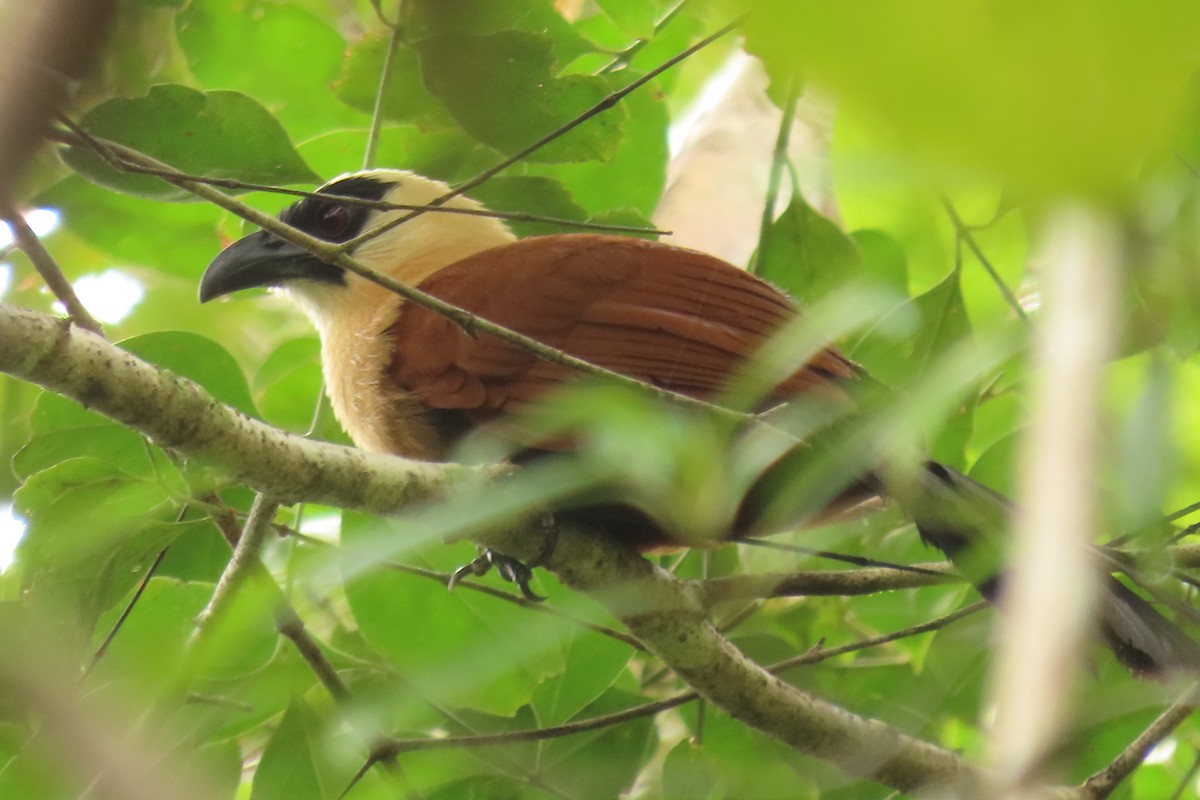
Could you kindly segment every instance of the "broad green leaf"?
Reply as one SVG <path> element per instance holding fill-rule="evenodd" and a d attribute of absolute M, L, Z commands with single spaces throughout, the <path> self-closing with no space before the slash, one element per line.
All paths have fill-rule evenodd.
<path fill-rule="evenodd" d="M 561 642 L 565 632 L 562 622 L 468 590 L 451 593 L 431 581 L 382 568 L 352 580 L 345 591 L 359 629 L 370 644 L 422 695 L 444 704 L 465 705 L 488 713 L 509 716 L 528 703 L 540 682 L 561 672 L 564 664 Z M 351 544 L 386 523 L 345 515 L 342 530 L 343 543 Z M 452 569 L 464 551 L 442 548 L 428 555 L 437 561 L 421 563 L 428 568 Z"/>
<path fill-rule="evenodd" d="M 655 34 L 655 10 L 654 5 L 643 0 L 597 0 L 597 4 L 606 15 L 619 27 L 631 36 L 640 39 L 649 39 Z"/>
<path fill-rule="evenodd" d="M 615 154 L 609 159 L 550 165 L 531 163 L 517 166 L 530 174 L 544 175 L 562 182 L 571 193 L 575 201 L 594 216 L 629 207 L 649 218 L 657 207 L 665 184 L 668 153 L 667 131 L 669 123 L 668 106 L 657 81 L 651 81 L 623 99 L 617 108 L 603 112 L 602 117 L 616 112 L 624 115 L 622 123 L 623 134 Z M 630 84 L 641 75 L 626 68 L 609 79 L 609 87 L 615 90 Z"/>
<path fill-rule="evenodd" d="M 175 512 L 175 505 L 156 484 L 135 479 L 101 459 L 76 456 L 31 476 L 14 495 L 14 504 L 29 523 L 17 553 L 25 590 L 48 610 L 58 609 L 67 636 L 87 635 L 101 613 L 109 608 L 137 581 L 144 566 L 177 534 L 168 521 Z"/>
<path fill-rule="evenodd" d="M 455 36 L 485 35 L 502 31 L 513 30 L 537 34 L 548 38 L 553 44 L 556 60 L 563 65 L 573 61 L 581 54 L 591 49 L 587 41 L 563 18 L 551 0 L 457 0 L 449 4 L 441 0 L 414 0 L 408 4 L 406 22 L 409 27 L 409 34 L 414 41 L 436 35 Z"/>
<path fill-rule="evenodd" d="M 693 740 L 685 739 L 673 747 L 663 762 L 662 783 L 664 795 L 675 800 L 706 800 L 719 797 L 720 767 L 707 748 L 700 743 Z"/>
<path fill-rule="evenodd" d="M 551 41 L 546 37 L 518 31 L 504 31 L 484 36 L 445 35 L 428 38 L 417 44 L 425 86 L 444 103 L 461 127 L 478 140 L 507 154 L 519 151 L 600 102 L 611 90 L 611 82 L 602 78 L 579 75 L 555 77 Z M 528 160 L 546 162 L 609 160 L 619 148 L 627 112 L 619 106 L 588 121 L 530 155 Z M 463 58 L 463 52 L 470 52 L 471 58 Z"/>
<path fill-rule="evenodd" d="M 631 658 L 632 651 L 628 645 L 597 633 L 580 630 L 565 641 L 566 665 L 562 674 L 545 680 L 534 693 L 533 704 L 538 716 L 538 723 L 544 726 L 560 724 L 570 719 L 610 688 Z"/>
<path fill-rule="evenodd" d="M 849 235 L 861 257 L 863 273 L 871 279 L 874 284 L 892 289 L 902 296 L 907 296 L 908 280 L 907 258 L 902 246 L 884 231 L 864 229 L 855 231 Z"/>
<path fill-rule="evenodd" d="M 177 35 L 191 72 L 201 86 L 213 89 L 233 89 L 250 95 L 267 107 L 295 140 L 303 140 L 339 127 L 367 127 L 369 116 L 342 103 L 328 88 L 337 76 L 346 44 L 334 24 L 295 4 L 265 0 L 206 0 L 189 4 L 175 16 Z"/>
<path fill-rule="evenodd" d="M 102 661 L 101 674 L 112 680 L 136 680 L 165 689 L 179 678 L 180 657 L 196 629 L 196 618 L 212 598 L 214 584 L 182 581 L 157 575 L 148 582 L 142 595 L 112 641 Z M 255 603 L 249 602 L 232 608 L 232 619 L 218 620 L 205 635 L 217 642 L 209 647 L 200 666 L 201 674 L 208 679 L 228 679 L 252 674 L 264 668 L 275 653 L 277 637 L 269 611 L 256 619 L 252 619 Z M 99 620 L 93 640 L 95 646 L 107 635 L 132 597 L 132 592 Z M 244 709 L 236 717 L 245 715 L 251 711 Z"/>
<path fill-rule="evenodd" d="M 849 354 L 863 365 L 877 378 L 890 386 L 901 386 L 926 372 L 938 357 L 970 333 L 960 287 L 958 270 L 954 270 L 935 287 L 892 311 L 872 330 L 850 349 Z"/>
<path fill-rule="evenodd" d="M 89 112 L 80 123 L 88 133 L 126 145 L 166 162 L 185 173 L 269 184 L 310 183 L 317 179 L 292 147 L 284 131 L 266 109 L 248 95 L 229 91 L 200 92 L 181 85 L 158 85 L 143 97 L 112 99 Z M 119 172 L 87 149 L 71 147 L 62 154 L 69 165 L 89 179 L 119 191 L 156 198 L 178 200 L 192 199 L 192 195 L 151 176 Z"/>
<path fill-rule="evenodd" d="M 179 331 L 165 331 L 140 336 L 121 342 L 122 347 L 147 361 L 198 383 L 217 399 L 251 416 L 258 416 L 239 365 L 226 351 L 210 339 L 197 334 Z"/>
<path fill-rule="evenodd" d="M 568 788 L 571 796 L 599 800 L 626 795 L 651 757 L 658 742 L 653 718 L 647 716 L 594 732 L 551 740 L 545 744 L 541 762 L 543 773 L 552 784 Z M 579 718 L 592 718 L 627 709 L 644 701 L 642 697 L 614 688 L 605 692 L 580 713 Z"/>
<path fill-rule="evenodd" d="M 796 194 L 785 212 L 770 225 L 760 246 L 755 272 L 762 278 L 783 288 L 803 305 L 816 303 L 833 289 L 851 282 L 862 274 L 862 257 L 854 241 L 829 220 L 819 214 Z"/>
<path fill-rule="evenodd" d="M 853 240 L 796 194 L 787 208 L 767 229 L 755 260 L 755 275 L 783 288 L 803 306 L 818 302 L 833 289 L 851 282 L 862 273 L 863 258 Z"/>
<path fill-rule="evenodd" d="M 418 124 L 424 128 L 432 126 L 443 127 L 450 121 L 442 104 L 427 91 L 421 80 L 418 52 L 408 44 L 400 43 L 393 54 L 382 109 L 383 119 Z M 338 98 L 351 107 L 368 114 L 373 114 L 384 64 L 391 38 L 390 34 L 377 34 L 365 37 L 348 48 L 339 74 L 331 87 Z"/>
<path fill-rule="evenodd" d="M 114 192 L 76 176 L 69 176 L 36 197 L 38 205 L 58 209 L 67 228 L 112 258 L 150 268 L 165 275 L 178 276 L 197 282 L 211 257 L 218 251 L 217 222 L 223 212 L 210 205 L 165 203 L 149 198 Z"/>
<path fill-rule="evenodd" d="M 387 125 L 382 128 L 376 156 L 376 166 L 407 169 L 419 174 L 453 183 L 470 176 L 492 165 L 496 159 L 495 152 L 478 144 L 457 128 L 442 130 L 424 130 L 414 125 Z M 367 135 L 367 130 L 340 130 L 316 137 L 299 146 L 301 153 L 323 177 L 331 177 L 356 169 L 362 161 Z"/>
<path fill-rule="evenodd" d="M 273 424 L 298 433 L 305 433 L 311 424 L 316 404 L 321 401 L 323 389 L 320 360 L 319 342 L 314 336 L 286 341 L 265 359 L 254 378 L 254 392 L 265 419 Z"/>
<path fill-rule="evenodd" d="M 337 796 L 333 787 L 324 785 L 320 777 L 323 756 L 322 740 L 328 733 L 325 724 L 303 700 L 296 698 L 287 710 L 263 752 L 254 776 L 250 800 L 329 800 Z"/>
<path fill-rule="evenodd" d="M 39 396 L 33 413 L 30 440 L 14 457 L 12 467 L 18 476 L 24 478 L 75 456 L 95 456 L 113 464 L 124 472 L 143 479 L 151 479 L 155 475 L 150 446 L 141 435 L 56 394 L 45 392 Z"/>
<path fill-rule="evenodd" d="M 573 199 L 561 183 L 552 179 L 530 176 L 496 177 L 472 190 L 470 194 L 491 210 L 530 214 L 574 221 L 585 221 L 588 215 Z M 520 237 L 577 231 L 578 230 L 551 223 L 512 221 L 507 224 Z"/>
<path fill-rule="evenodd" d="M 1194 44 L 1200 34 L 1200 10 L 1185 0 L 1163 0 L 1150 15 L 1141 7 L 1118 1 L 1049 0 L 1019 4 L 946 0 L 874 3 L 867 12 L 856 4 L 823 3 L 812 0 L 752 0 L 746 24 L 747 47 L 762 58 L 775 79 L 798 68 L 838 95 L 840 103 L 868 115 L 876 128 L 921 156 L 943 164 L 964 164 L 985 174 L 1002 174 L 1037 192 L 1117 192 L 1180 106 L 1183 85 L 1194 67 Z"/>

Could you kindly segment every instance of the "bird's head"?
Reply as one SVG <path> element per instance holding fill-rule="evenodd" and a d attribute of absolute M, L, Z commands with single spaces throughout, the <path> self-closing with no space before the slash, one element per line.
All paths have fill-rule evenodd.
<path fill-rule="evenodd" d="M 286 289 L 307 309 L 337 301 L 365 280 L 264 230 L 246 236 L 221 252 L 208 267 L 200 283 L 199 295 L 201 303 L 250 287 L 276 287 Z M 279 219 L 313 237 L 340 244 L 372 230 L 381 229 L 410 212 L 402 209 L 381 209 L 345 202 L 345 197 L 408 206 L 425 206 L 450 191 L 448 185 L 407 171 L 379 169 L 347 174 L 336 178 L 282 212 Z M 437 270 L 471 254 L 511 241 L 514 237 L 504 224 L 495 218 L 432 211 L 391 228 L 353 248 L 349 254 L 369 268 L 413 286 Z M 478 211 L 482 206 L 466 197 L 455 197 L 445 207 Z"/>

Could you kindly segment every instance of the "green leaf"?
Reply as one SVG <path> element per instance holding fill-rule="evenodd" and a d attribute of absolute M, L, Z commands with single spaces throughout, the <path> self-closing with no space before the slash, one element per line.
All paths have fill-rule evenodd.
<path fill-rule="evenodd" d="M 204 87 L 243 91 L 267 107 L 296 141 L 343 127 L 367 127 L 370 117 L 342 103 L 328 88 L 338 75 L 346 43 L 337 30 L 327 2 L 313 5 L 331 17 L 328 21 L 294 3 L 284 3 L 267 0 L 208 0 L 190 3 L 176 15 L 177 35 L 193 77 Z"/>
<path fill-rule="evenodd" d="M 1194 69 L 1194 44 L 1200 36 L 1200 13 L 1188 0 L 1162 0 L 1149 15 L 1140 7 L 1116 0 L 1086 3 L 1088 25 L 1079 25 L 1082 4 L 1075 0 L 1048 0 L 1014 9 L 995 2 L 965 4 L 951 0 L 873 3 L 868 14 L 858 4 L 795 0 L 753 0 L 744 26 L 748 51 L 761 57 L 774 80 L 798 69 L 838 95 L 840 108 L 865 116 L 878 132 L 876 139 L 902 143 L 907 150 L 941 165 L 966 166 L 983 174 L 1001 174 L 1037 192 L 1118 192 L 1181 103 L 1181 81 Z"/>
<path fill-rule="evenodd" d="M 567 721 L 611 687 L 629 662 L 632 652 L 629 646 L 604 635 L 588 631 L 578 631 L 565 642 L 566 666 L 562 674 L 544 681 L 534 693 L 533 702 L 540 725 L 556 725 Z"/>
<path fill-rule="evenodd" d="M 376 158 L 377 166 L 409 169 L 422 175 L 451 182 L 470 176 L 493 164 L 496 159 L 495 152 L 478 144 L 457 128 L 442 130 L 424 130 L 414 125 L 386 125 L 381 131 Z M 320 174 L 331 177 L 344 172 L 361 162 L 367 134 L 366 130 L 341 130 L 318 136 L 301 145 L 299 150 Z"/>
<path fill-rule="evenodd" d="M 619 107 L 625 115 L 622 125 L 624 133 L 615 154 L 606 161 L 598 160 L 551 165 L 547 164 L 526 163 L 511 169 L 523 168 L 527 173 L 547 176 L 562 182 L 571 193 L 575 201 L 595 216 L 624 208 L 632 208 L 648 218 L 652 216 L 660 200 L 666 179 L 666 168 L 669 157 L 667 131 L 670 121 L 668 107 L 657 79 L 640 88 L 623 99 Z M 627 69 L 615 74 L 621 77 L 610 82 L 611 89 L 625 87 L 641 75 Z M 614 112 L 610 110 L 603 112 L 602 117 Z"/>
<path fill-rule="evenodd" d="M 704 800 L 719 797 L 720 767 L 703 745 L 690 739 L 685 739 L 672 748 L 663 763 L 662 782 L 664 795 L 675 800 Z"/>
<path fill-rule="evenodd" d="M 139 478 L 149 479 L 155 476 L 155 464 L 150 461 L 150 447 L 141 435 L 56 394 L 44 392 L 38 398 L 31 421 L 31 439 L 13 458 L 12 467 L 19 478 L 27 478 L 35 473 L 75 456 L 94 456 L 110 463 L 124 472 Z"/>
<path fill-rule="evenodd" d="M 586 211 L 575 202 L 561 182 L 547 178 L 531 176 L 494 177 L 469 193 L 491 210 L 530 214 L 574 221 L 584 221 L 587 217 Z M 520 237 L 568 232 L 573 230 L 551 223 L 515 221 L 506 223 Z"/>
<path fill-rule="evenodd" d="M 294 432 L 305 433 L 310 426 L 317 403 L 321 401 L 323 388 L 320 359 L 320 343 L 315 337 L 304 337 L 283 343 L 265 359 L 254 378 L 254 390 L 265 421 Z"/>
<path fill-rule="evenodd" d="M 648 39 L 654 36 L 655 30 L 655 9 L 654 5 L 643 0 L 597 0 L 597 6 L 620 28 L 631 36 L 640 39 Z"/>
<path fill-rule="evenodd" d="M 217 399 L 251 416 L 258 416 L 240 367 L 230 354 L 212 340 L 198 334 L 179 331 L 165 331 L 138 336 L 120 343 L 122 347 L 147 361 L 198 383 Z"/>
<path fill-rule="evenodd" d="M 842 286 L 860 276 L 862 272 L 862 257 L 855 243 L 832 222 L 819 214 L 797 194 L 782 215 L 770 225 L 761 244 L 755 271 L 760 277 L 783 288 L 803 305 L 816 303 L 836 287 Z"/>
<path fill-rule="evenodd" d="M 424 127 L 433 125 L 444 126 L 450 120 L 440 101 L 429 93 L 422 82 L 417 49 L 400 42 L 393 53 L 382 111 L 385 120 L 416 123 Z M 351 107 L 368 114 L 374 113 L 379 84 L 391 38 L 390 34 L 367 35 L 348 48 L 338 76 L 331 87 L 336 96 Z"/>
<path fill-rule="evenodd" d="M 930 290 L 890 312 L 876 327 L 861 338 L 850 350 L 850 355 L 865 366 L 875 377 L 892 386 L 901 386 L 924 374 L 937 358 L 970 333 L 960 286 L 960 272 L 956 269 Z"/>
<path fill-rule="evenodd" d="M 540 681 L 562 672 L 563 658 L 560 641 L 567 631 L 562 622 L 468 590 L 450 591 L 428 580 L 387 570 L 356 577 L 345 589 L 357 625 L 368 642 L 423 695 L 444 704 L 465 705 L 488 713 L 510 716 L 529 702 Z M 350 546 L 386 522 L 344 514 L 341 537 Z M 438 561 L 423 561 L 420 565 L 445 571 L 462 562 L 462 551 L 441 550 L 426 555 Z"/>
<path fill-rule="evenodd" d="M 603 100 L 611 90 L 611 82 L 603 78 L 578 75 L 555 77 L 551 41 L 546 37 L 519 31 L 504 31 L 484 36 L 445 35 L 432 37 L 418 43 L 425 86 L 441 100 L 462 127 L 478 140 L 507 154 L 515 153 Z M 626 112 L 620 107 L 599 115 L 531 154 L 529 160 L 546 162 L 608 160 L 616 153 L 621 141 Z"/>
<path fill-rule="evenodd" d="M 17 553 L 25 591 L 48 609 L 57 609 L 70 638 L 88 633 L 101 613 L 112 606 L 137 580 L 142 569 L 177 533 L 168 522 L 175 506 L 158 485 L 136 479 L 95 457 L 70 458 L 29 478 L 14 496 L 14 506 L 30 521 Z"/>
<path fill-rule="evenodd" d="M 70 176 L 39 195 L 35 202 L 40 206 L 58 209 L 67 228 L 111 257 L 157 270 L 161 274 L 197 280 L 218 246 L 217 223 L 223 212 L 211 205 L 166 203 L 144 197 L 116 193 L 76 176 Z M 162 185 L 162 192 L 174 191 Z"/>
<path fill-rule="evenodd" d="M 627 795 L 658 744 L 653 717 L 646 716 L 594 732 L 555 739 L 546 743 L 541 758 L 541 772 L 552 785 L 564 787 L 572 797 L 600 800 Z M 591 718 L 624 710 L 645 701 L 643 697 L 615 688 L 607 691 L 580 713 L 580 718 Z"/>
<path fill-rule="evenodd" d="M 908 278 L 907 257 L 901 245 L 884 231 L 867 229 L 851 232 L 850 237 L 862 258 L 863 273 L 869 277 L 874 285 L 894 290 L 901 296 L 907 296 Z"/>
<path fill-rule="evenodd" d="M 250 800 L 329 800 L 337 795 L 319 779 L 320 763 L 323 759 L 321 740 L 325 733 L 323 722 L 304 701 L 298 698 L 292 702 L 267 744 L 254 775 Z"/>
<path fill-rule="evenodd" d="M 229 91 L 200 92 L 181 85 L 158 85 L 143 97 L 112 99 L 89 112 L 80 123 L 92 135 L 121 143 L 168 163 L 185 173 L 257 183 L 282 184 L 315 182 L 317 178 L 292 147 L 284 131 L 266 109 L 247 95 Z M 89 179 L 122 192 L 172 200 L 192 199 L 192 195 L 151 176 L 119 172 L 89 150 L 71 147 L 62 156 L 71 167 Z"/>
<path fill-rule="evenodd" d="M 435 36 L 478 36 L 509 30 L 524 31 L 546 37 L 552 42 L 557 60 L 562 64 L 569 64 L 592 47 L 560 14 L 551 0 L 458 0 L 448 3 L 443 0 L 413 0 L 407 4 L 406 22 L 412 41 Z"/>

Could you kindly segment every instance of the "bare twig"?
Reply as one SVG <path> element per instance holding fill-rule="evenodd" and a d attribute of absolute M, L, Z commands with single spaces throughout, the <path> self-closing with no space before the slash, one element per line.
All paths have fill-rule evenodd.
<path fill-rule="evenodd" d="M 638 651 L 644 651 L 644 647 L 636 638 L 617 630 L 590 622 L 544 603 L 530 601 L 522 596 L 501 590 L 479 582 L 466 579 L 455 582 L 455 589 L 469 589 L 519 606 L 528 610 L 560 617 L 584 628 L 616 640 Z M 392 570 L 429 579 L 446 587 L 453 574 L 389 561 L 386 566 Z"/>
<path fill-rule="evenodd" d="M 381 753 L 396 754 L 418 750 L 482 747 L 559 738 L 613 726 L 659 713 L 699 699 L 698 692 L 686 691 L 662 700 L 644 704 L 620 711 L 575 722 L 529 730 L 470 736 L 391 740 L 382 746 Z M 768 673 L 779 674 L 798 667 L 814 665 L 835 657 L 876 647 L 906 638 L 940 629 L 988 607 L 988 603 L 980 601 L 937 619 L 887 634 L 857 641 L 833 648 L 817 648 L 799 656 L 781 661 L 767 667 Z"/>
<path fill-rule="evenodd" d="M 86 147 L 101 157 L 112 167 L 123 172 L 158 177 L 171 183 L 182 180 L 235 191 L 255 191 L 294 197 L 328 199 L 329 195 L 313 191 L 186 173 L 165 165 L 161 168 L 132 162 L 121 153 L 144 155 L 111 141 L 93 136 L 68 117 L 60 116 L 60 121 L 68 128 L 75 138 L 61 131 L 51 131 L 47 138 L 69 146 Z M 341 204 L 381 210 L 422 211 L 455 215 L 495 218 L 510 222 L 538 223 L 578 229 L 642 235 L 665 236 L 672 232 L 663 229 L 576 220 L 519 212 L 500 211 L 484 208 L 464 208 L 396 203 L 339 195 L 336 200 Z"/>
<path fill-rule="evenodd" d="M 363 161 L 363 169 L 369 169 L 374 166 L 376 157 L 379 139 L 383 122 L 383 111 L 391 76 L 391 67 L 402 36 L 403 27 L 398 24 L 392 27 L 392 31 L 379 78 L 379 82 Z"/>
<path fill-rule="evenodd" d="M 621 89 L 611 93 L 596 104 L 571 120 L 514 154 L 474 176 L 432 202 L 431 206 L 439 206 L 453 198 L 466 193 L 541 148 L 618 103 L 625 97 L 672 67 L 736 29 L 744 22 L 744 16 L 739 18 L 669 59 Z M 425 213 L 426 209 L 413 211 L 389 223 L 366 232 L 339 245 L 344 252 L 349 252 L 364 242 L 374 238 L 391 229 Z"/>
<path fill-rule="evenodd" d="M 719 418 L 738 423 L 753 421 L 755 417 L 652 385 L 611 370 L 599 367 L 484 319 L 418 289 L 376 272 L 344 252 L 341 247 L 310 236 L 201 182 L 193 181 L 177 173 L 172 178 L 170 166 L 113 142 L 103 142 L 105 146 L 122 157 L 163 171 L 164 179 L 247 220 L 312 253 L 327 263 L 339 266 L 377 284 L 410 301 L 449 319 L 473 334 L 487 334 L 532 353 L 545 360 L 587 375 L 602 377 L 610 382 L 684 406 L 703 410 Z M 74 145 L 86 141 L 69 134 L 58 133 L 54 138 Z"/>
<path fill-rule="evenodd" d="M 3 213 L 4 219 L 12 229 L 17 247 L 23 251 L 57 299 L 62 303 L 73 323 L 81 327 L 103 336 L 102 326 L 90 314 L 75 293 L 73 287 L 22 215 L 14 210 L 8 210 Z"/>
<path fill-rule="evenodd" d="M 773 220 L 783 173 L 788 157 L 788 148 L 799 95 L 801 82 L 794 73 L 788 76 L 781 121 L 774 146 L 765 201 L 761 217 L 758 240 L 758 246 L 751 271 L 757 273 L 761 264 L 761 259 Z M 798 193 L 798 184 L 793 184 L 793 193 Z"/>
<path fill-rule="evenodd" d="M 230 560 L 222 573 L 209 602 L 196 618 L 193 640 L 230 608 L 242 586 L 259 561 L 259 555 L 271 529 L 271 522 L 279 504 L 260 492 L 255 498 L 251 511 Z"/>
<path fill-rule="evenodd" d="M 966 244 L 999 289 L 1005 300 L 1020 320 L 1031 328 L 1032 324 L 1017 298 L 1004 281 L 980 247 L 970 227 L 965 224 L 948 198 L 943 198 L 942 203 L 955 229 L 958 239 Z"/>
<path fill-rule="evenodd" d="M 133 595 L 101 643 L 94 652 L 89 663 L 82 674 L 85 679 L 103 657 L 141 598 L 150 581 L 156 573 L 167 553 L 167 548 L 163 548 L 157 555 L 138 584 Z M 181 520 L 188 507 L 184 506 L 180 512 L 177 522 Z"/>
<path fill-rule="evenodd" d="M 734 575 L 700 582 L 700 588 L 706 605 L 710 606 L 727 601 L 753 598 L 758 599 L 793 596 L 851 596 L 953 583 L 962 581 L 951 565 L 943 562 L 916 565 L 922 572 L 902 571 L 889 568 L 870 568 L 855 570 L 825 571 L 807 571 L 787 573 Z"/>
<path fill-rule="evenodd" d="M 1152 749 L 1192 714 L 1196 707 L 1197 687 L 1194 683 L 1182 696 L 1159 716 L 1108 765 L 1088 778 L 1081 787 L 1081 800 L 1103 800 L 1111 795 L 1120 783 L 1131 775 L 1144 761 Z"/>

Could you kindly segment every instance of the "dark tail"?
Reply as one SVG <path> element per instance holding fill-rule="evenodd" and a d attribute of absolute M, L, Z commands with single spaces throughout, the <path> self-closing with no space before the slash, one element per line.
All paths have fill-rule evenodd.
<path fill-rule="evenodd" d="M 1003 579 L 998 570 L 1001 558 L 999 533 L 1006 526 L 1012 507 L 1007 499 L 964 475 L 934 462 L 929 462 L 915 489 L 903 492 L 901 504 L 915 523 L 924 541 L 944 552 L 988 600 L 996 600 Z M 1178 627 L 1118 580 L 1108 576 L 1098 615 L 1102 634 L 1117 659 L 1134 674 L 1162 678 L 1180 672 L 1200 673 L 1200 647 Z"/>

